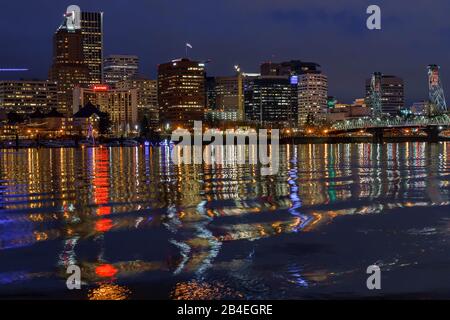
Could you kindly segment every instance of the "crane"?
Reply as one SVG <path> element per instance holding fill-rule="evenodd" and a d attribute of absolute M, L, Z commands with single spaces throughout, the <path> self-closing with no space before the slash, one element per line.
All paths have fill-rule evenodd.
<path fill-rule="evenodd" d="M 244 76 L 239 65 L 235 65 L 234 67 L 237 73 L 238 83 L 238 121 L 244 121 L 244 115 L 245 115 L 244 111 L 244 107 L 243 88 L 243 76 Z"/>

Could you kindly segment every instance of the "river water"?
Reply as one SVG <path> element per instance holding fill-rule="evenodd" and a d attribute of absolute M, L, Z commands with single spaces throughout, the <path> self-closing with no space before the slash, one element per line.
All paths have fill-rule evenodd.
<path fill-rule="evenodd" d="M 220 165 L 174 165 L 170 160 L 170 146 L 153 147 L 38 149 L 0 150 L 0 298 L 61 299 L 305 299 L 390 297 L 395 298 L 450 298 L 450 143 L 401 143 L 397 144 L 338 144 L 280 145 L 280 168 L 276 175 L 262 176 L 257 165 L 227 163 Z M 66 286 L 68 265 L 81 267 L 82 290 L 68 290 Z M 367 290 L 367 266 L 374 264 L 381 268 L 381 290 Z"/>

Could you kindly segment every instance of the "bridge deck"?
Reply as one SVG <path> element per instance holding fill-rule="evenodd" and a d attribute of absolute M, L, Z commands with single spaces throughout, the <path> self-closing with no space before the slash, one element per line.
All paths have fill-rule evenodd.
<path fill-rule="evenodd" d="M 365 118 L 348 120 L 336 122 L 330 129 L 330 131 L 348 131 L 366 129 L 374 129 L 379 128 L 383 129 L 394 128 L 418 128 L 435 127 L 433 126 L 442 127 L 450 127 L 450 116 L 446 114 L 430 118 L 426 117 L 418 117 L 411 119 L 402 119 L 398 117 L 381 119 Z"/>

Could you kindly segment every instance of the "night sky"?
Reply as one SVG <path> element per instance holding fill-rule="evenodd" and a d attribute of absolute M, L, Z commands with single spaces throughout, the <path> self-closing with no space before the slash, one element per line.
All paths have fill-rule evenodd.
<path fill-rule="evenodd" d="M 233 64 L 240 64 L 246 72 L 257 72 L 262 61 L 280 61 L 294 59 L 318 62 L 329 77 L 329 94 L 337 97 L 340 101 L 349 102 L 364 95 L 364 79 L 374 71 L 397 75 L 405 78 L 407 103 L 427 98 L 426 65 L 432 63 L 440 64 L 445 88 L 450 98 L 450 0 L 421 1 L 311 0 L 176 0 L 80 0 L 76 1 L 56 0 L 30 1 L 0 1 L 0 67 L 28 67 L 31 71 L 21 74 L 0 74 L 0 78 L 46 78 L 51 61 L 52 35 L 62 21 L 62 15 L 69 4 L 78 4 L 83 11 L 103 11 L 105 15 L 105 54 L 137 54 L 141 59 L 141 73 L 155 78 L 157 64 L 185 55 L 184 45 L 187 41 L 193 45 L 191 57 L 202 60 L 212 59 L 208 69 L 208 75 L 233 75 Z M 369 31 L 366 27 L 366 7 L 371 4 L 379 4 L 382 10 L 382 31 Z"/>

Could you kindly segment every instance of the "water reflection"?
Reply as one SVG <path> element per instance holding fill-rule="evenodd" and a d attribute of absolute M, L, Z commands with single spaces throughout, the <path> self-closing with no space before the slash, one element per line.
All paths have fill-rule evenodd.
<path fill-rule="evenodd" d="M 0 165 L 0 263 L 7 256 L 19 261 L 17 270 L 0 266 L 0 283 L 20 283 L 39 277 L 57 277 L 63 284 L 66 266 L 76 264 L 82 266 L 83 280 L 90 288 L 88 299 L 130 298 L 132 290 L 125 285 L 129 279 L 140 277 L 147 280 L 156 274 L 175 279 L 176 284 L 172 292 L 173 298 L 218 298 L 217 283 L 205 281 L 211 272 L 225 272 L 239 264 L 238 273 L 253 263 L 252 250 L 263 239 L 302 232 L 310 232 L 330 223 L 338 216 L 373 214 L 399 208 L 442 206 L 449 204 L 449 144 L 404 143 L 379 145 L 364 144 L 312 145 L 286 145 L 280 147 L 280 170 L 276 176 L 262 176 L 258 165 L 236 163 L 230 160 L 218 165 L 174 165 L 170 160 L 171 146 L 122 148 L 44 149 L 1 150 Z M 296 263 L 286 262 L 285 268 L 290 282 L 300 287 L 308 287 L 310 279 L 329 278 L 325 271 L 306 272 Z M 20 248 L 39 248 L 46 245 L 53 253 L 37 258 L 38 266 L 29 264 Z M 244 247 L 230 262 L 216 261 L 227 247 L 240 245 Z M 228 288 L 219 290 L 225 296 L 244 297 L 238 290 Z M 243 152 L 242 147 L 227 152 Z M 216 150 L 216 156 L 220 156 L 224 150 Z M 187 282 L 176 277 L 189 277 Z"/>
<path fill-rule="evenodd" d="M 88 295 L 88 300 L 125 300 L 130 296 L 130 291 L 126 288 L 118 285 L 107 283 L 102 283 L 99 287 L 91 290 Z"/>
<path fill-rule="evenodd" d="M 244 295 L 229 288 L 222 283 L 218 282 L 210 283 L 202 282 L 195 280 L 187 282 L 181 282 L 177 284 L 172 294 L 172 298 L 176 300 L 216 300 L 233 299 L 237 299 L 244 298 Z"/>

